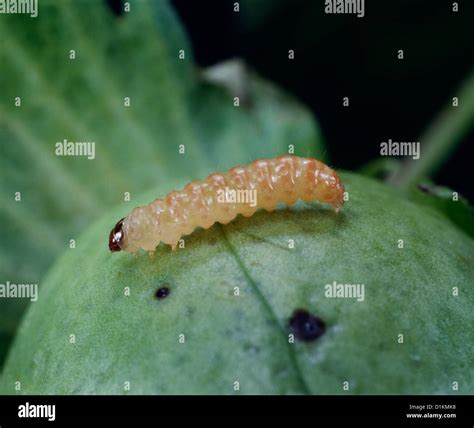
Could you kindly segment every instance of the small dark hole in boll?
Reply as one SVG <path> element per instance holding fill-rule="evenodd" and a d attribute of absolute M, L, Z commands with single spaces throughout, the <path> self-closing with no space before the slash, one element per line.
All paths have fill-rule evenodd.
<path fill-rule="evenodd" d="M 314 341 L 325 333 L 326 327 L 323 320 L 304 309 L 296 309 L 293 313 L 289 320 L 289 326 L 292 332 L 298 340 L 305 341 L 305 342 Z"/>
<path fill-rule="evenodd" d="M 155 297 L 160 300 L 165 298 L 169 295 L 170 291 L 171 290 L 167 287 L 162 287 L 158 289 L 155 294 Z"/>

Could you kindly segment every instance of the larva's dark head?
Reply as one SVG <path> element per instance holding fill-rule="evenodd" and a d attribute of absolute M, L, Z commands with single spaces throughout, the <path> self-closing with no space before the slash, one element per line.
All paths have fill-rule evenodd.
<path fill-rule="evenodd" d="M 111 231 L 109 235 L 109 247 L 110 251 L 115 252 L 121 251 L 120 243 L 122 242 L 124 234 L 123 231 L 123 222 L 124 218 L 122 218 L 114 227 Z"/>

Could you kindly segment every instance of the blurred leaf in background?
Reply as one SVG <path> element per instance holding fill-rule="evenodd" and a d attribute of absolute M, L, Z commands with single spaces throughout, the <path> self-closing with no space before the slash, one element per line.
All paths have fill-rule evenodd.
<path fill-rule="evenodd" d="M 255 76 L 247 82 L 250 102 L 234 108 L 234 98 L 227 90 L 203 80 L 194 68 L 191 48 L 175 15 L 166 1 L 133 2 L 130 12 L 117 16 L 103 1 L 42 0 L 37 19 L 19 15 L 1 15 L 0 20 L 0 191 L 0 220 L 4 226 L 0 244 L 0 282 L 41 284 L 45 271 L 59 254 L 71 250 L 68 244 L 109 207 L 121 204 L 128 210 L 135 206 L 135 195 L 160 184 L 165 189 L 179 178 L 193 179 L 262 157 L 270 157 L 288 152 L 288 143 L 294 144 L 295 154 L 323 157 L 324 151 L 319 130 L 311 115 L 292 98 Z M 27 303 L 26 301 L 2 299 L 0 303 L 0 362 L 4 357 L 9 343 Z M 96 142 L 95 159 L 55 156 L 55 143 L 65 140 Z M 124 202 L 124 192 L 130 192 L 131 202 Z M 21 201 L 15 201 L 16 192 L 21 193 Z"/>

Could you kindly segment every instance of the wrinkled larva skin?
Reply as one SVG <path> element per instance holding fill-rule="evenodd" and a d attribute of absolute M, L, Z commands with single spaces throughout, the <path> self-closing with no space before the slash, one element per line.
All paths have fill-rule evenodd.
<path fill-rule="evenodd" d="M 279 202 L 283 202 L 290 206 L 300 199 L 306 202 L 315 201 L 330 204 L 337 211 L 342 207 L 344 188 L 339 178 L 331 168 L 316 159 L 287 155 L 272 159 L 255 161 L 247 167 L 237 166 L 225 173 L 212 174 L 207 179 L 190 183 L 181 191 L 173 191 L 162 199 L 157 199 L 148 205 L 136 208 L 111 231 L 109 246 L 112 251 L 121 251 L 134 252 L 140 249 L 152 251 L 162 242 L 171 245 L 174 250 L 181 236 L 191 234 L 196 227 L 208 228 L 216 222 L 227 224 L 239 214 L 249 217 L 260 208 L 270 211 L 274 210 Z M 256 190 L 256 206 L 247 203 L 224 203 L 218 200 L 219 191 L 226 188 L 236 190 Z"/>

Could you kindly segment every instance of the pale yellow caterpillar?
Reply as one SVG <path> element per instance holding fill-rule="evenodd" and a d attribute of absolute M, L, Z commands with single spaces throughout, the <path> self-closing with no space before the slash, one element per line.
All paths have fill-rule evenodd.
<path fill-rule="evenodd" d="M 192 233 L 196 227 L 209 228 L 216 222 L 227 224 L 239 214 L 248 217 L 252 215 L 260 208 L 270 211 L 274 210 L 280 201 L 292 206 L 299 198 L 305 202 L 315 201 L 330 204 L 337 212 L 343 205 L 344 188 L 335 171 L 316 159 L 285 155 L 273 159 L 253 161 L 248 167 L 237 166 L 224 173 L 216 173 L 209 176 L 205 180 L 191 182 L 181 191 L 173 191 L 164 198 L 156 200 L 145 206 L 135 208 L 127 217 L 119 221 L 109 234 L 109 247 L 111 251 L 120 251 L 135 252 L 140 249 L 153 252 L 161 241 L 171 245 L 174 250 L 182 236 Z M 256 195 L 254 203 L 249 203 L 248 198 L 243 197 L 250 194 Z M 235 196 L 225 199 L 223 194 Z"/>

